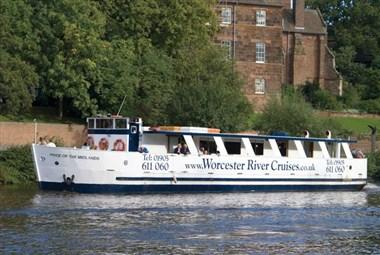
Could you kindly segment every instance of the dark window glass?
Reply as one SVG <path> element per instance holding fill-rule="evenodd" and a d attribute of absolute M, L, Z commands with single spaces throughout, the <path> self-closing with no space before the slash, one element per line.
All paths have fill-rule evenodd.
<path fill-rule="evenodd" d="M 240 154 L 241 152 L 241 146 L 240 142 L 224 142 L 224 144 L 226 148 L 228 154 Z"/>
<path fill-rule="evenodd" d="M 127 127 L 127 123 L 126 119 L 115 119 L 115 125 L 116 129 L 126 129 Z"/>
<path fill-rule="evenodd" d="M 95 123 L 94 119 L 89 119 L 88 122 L 88 128 L 91 129 L 95 128 Z"/>
<path fill-rule="evenodd" d="M 251 143 L 253 149 L 255 153 L 255 155 L 263 155 L 264 153 L 264 145 L 261 141 L 261 143 Z"/>

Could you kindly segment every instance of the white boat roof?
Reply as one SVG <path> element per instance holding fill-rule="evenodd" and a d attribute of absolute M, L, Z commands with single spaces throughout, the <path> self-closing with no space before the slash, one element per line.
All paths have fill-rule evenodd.
<path fill-rule="evenodd" d="M 303 137 L 280 135 L 282 136 L 276 135 L 264 135 L 252 134 L 230 133 L 215 133 L 193 132 L 173 131 L 163 130 L 148 130 L 143 133 L 150 134 L 159 134 L 176 136 L 183 135 L 199 136 L 206 137 L 204 136 L 213 137 L 238 138 L 250 138 L 258 140 L 265 140 L 272 139 L 284 141 L 295 140 L 304 141 L 315 142 L 324 141 L 322 142 L 345 143 L 356 143 L 356 140 L 336 138 L 327 138 L 307 137 Z"/>

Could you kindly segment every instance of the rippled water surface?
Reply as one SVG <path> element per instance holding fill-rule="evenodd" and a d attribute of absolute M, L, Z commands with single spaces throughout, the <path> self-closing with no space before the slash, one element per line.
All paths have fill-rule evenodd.
<path fill-rule="evenodd" d="M 33 187 L 20 188 L 12 187 L 0 187 L 0 254 L 380 254 L 380 186 L 370 183 L 362 192 L 235 193 L 175 194 L 140 195 L 95 195 L 58 192 L 42 192 Z"/>

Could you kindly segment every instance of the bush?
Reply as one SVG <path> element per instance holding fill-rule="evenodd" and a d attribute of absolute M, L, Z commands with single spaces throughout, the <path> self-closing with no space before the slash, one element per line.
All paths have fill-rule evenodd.
<path fill-rule="evenodd" d="M 306 101 L 312 104 L 313 107 L 324 110 L 328 109 L 333 110 L 337 110 L 342 108 L 342 105 L 338 102 L 336 97 L 329 92 L 321 89 L 318 83 L 316 83 L 306 82 L 305 85 L 300 88 L 300 90 Z"/>
<path fill-rule="evenodd" d="M 285 131 L 291 135 L 303 135 L 303 130 L 308 130 L 312 136 L 324 136 L 326 130 L 331 130 L 336 135 L 349 135 L 349 132 L 343 129 L 339 123 L 332 119 L 325 119 L 318 116 L 313 110 L 310 104 L 306 102 L 300 94 L 300 93 L 289 88 L 284 92 L 282 97 L 272 97 L 266 105 L 261 115 L 259 115 L 255 124 L 254 129 L 270 133 L 278 131 Z"/>
<path fill-rule="evenodd" d="M 369 100 L 361 101 L 359 104 L 359 109 L 364 112 L 375 114 L 379 114 L 380 112 L 380 99 L 371 99 Z"/>
<path fill-rule="evenodd" d="M 24 146 L 12 147 L 4 151 L 0 151 L 0 184 L 20 184 L 33 182 L 36 180 L 32 158 L 31 148 L 28 144 Z"/>
<path fill-rule="evenodd" d="M 380 180 L 380 152 L 377 152 L 373 153 L 369 153 L 368 156 L 368 176 L 373 179 L 376 180 Z"/>

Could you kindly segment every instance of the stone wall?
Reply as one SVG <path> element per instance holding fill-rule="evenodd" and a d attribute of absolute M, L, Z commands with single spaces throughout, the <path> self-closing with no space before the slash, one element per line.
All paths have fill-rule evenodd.
<path fill-rule="evenodd" d="M 70 124 L 61 124 L 41 123 L 37 123 L 37 131 L 36 136 L 37 138 L 46 136 L 51 137 L 55 137 L 59 138 L 63 140 L 65 146 L 79 146 L 83 144 L 87 135 L 86 130 L 84 125 Z M 34 142 L 35 132 L 35 123 L 13 122 L 0 122 L 0 149 L 6 148 L 12 146 L 19 145 L 30 144 Z"/>

